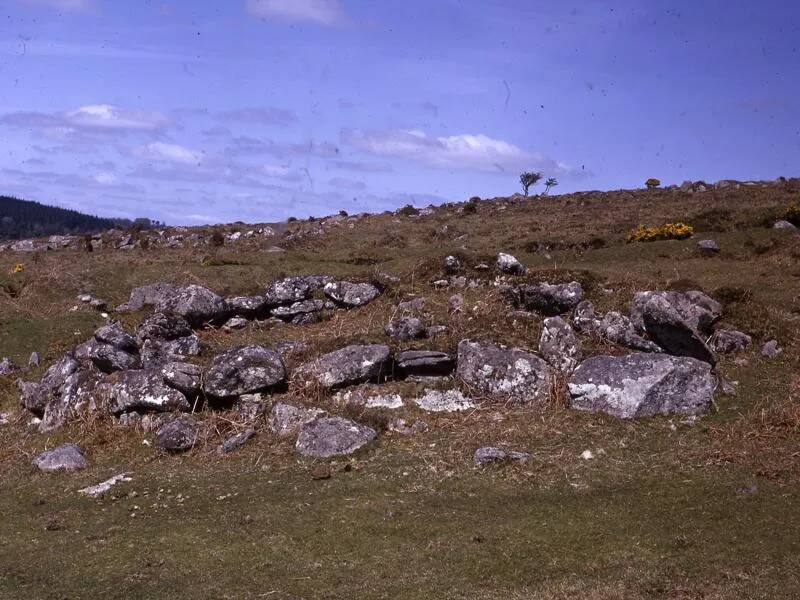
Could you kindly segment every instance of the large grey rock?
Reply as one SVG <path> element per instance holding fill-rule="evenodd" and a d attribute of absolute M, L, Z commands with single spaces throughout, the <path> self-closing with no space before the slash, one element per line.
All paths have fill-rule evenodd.
<path fill-rule="evenodd" d="M 330 282 L 325 285 L 324 290 L 325 295 L 339 305 L 350 308 L 363 306 L 369 303 L 380 295 L 380 290 L 374 285 L 367 283 L 356 283 L 345 281 Z"/>
<path fill-rule="evenodd" d="M 299 276 L 297 277 L 290 277 L 275 281 L 268 285 L 265 294 L 265 299 L 268 306 L 272 307 L 301 301 L 309 299 L 315 291 L 319 289 L 331 279 L 325 276 Z"/>
<path fill-rule="evenodd" d="M 662 352 L 663 350 L 658 344 L 646 339 L 638 334 L 631 320 L 626 316 L 616 311 L 609 311 L 604 317 L 595 323 L 595 332 L 601 337 L 616 344 L 635 350 L 646 352 Z"/>
<path fill-rule="evenodd" d="M 507 289 L 506 294 L 513 304 L 518 307 L 535 311 L 547 316 L 557 316 L 573 310 L 581 301 L 584 293 L 581 284 L 577 282 L 572 282 L 565 284 L 553 284 L 545 283 L 517 285 Z"/>
<path fill-rule="evenodd" d="M 136 332 L 136 340 L 140 345 L 144 344 L 147 340 L 156 340 L 160 341 L 173 340 L 193 335 L 193 331 L 188 321 L 180 316 L 172 315 L 168 315 L 161 313 L 154 313 L 141 322 Z"/>
<path fill-rule="evenodd" d="M 569 386 L 572 408 L 590 412 L 603 412 L 619 418 L 629 418 L 671 414 L 692 414 L 705 410 L 712 404 L 716 381 L 709 363 L 687 357 L 676 357 L 663 354 L 636 353 L 628 356 L 599 356 L 588 359 L 581 364 L 570 379 Z"/>
<path fill-rule="evenodd" d="M 171 420 L 159 428 L 155 437 L 155 446 L 163 451 L 174 453 L 184 452 L 190 450 L 196 443 L 199 432 L 199 424 L 191 415 L 183 415 Z"/>
<path fill-rule="evenodd" d="M 86 343 L 85 346 L 89 358 L 96 368 L 106 373 L 111 373 L 117 371 L 138 369 L 142 367 L 141 358 L 138 351 L 132 352 L 107 343 L 102 343 L 93 338 Z"/>
<path fill-rule="evenodd" d="M 714 324 L 722 315 L 722 304 L 700 291 L 643 291 L 635 294 L 631 307 L 630 318 L 638 332 L 646 332 L 643 316 L 644 307 L 650 298 L 657 297 L 662 298 L 671 304 L 684 321 L 691 327 L 701 332 L 710 333 Z"/>
<path fill-rule="evenodd" d="M 240 296 L 227 299 L 227 303 L 231 311 L 232 315 L 249 319 L 253 319 L 264 315 L 268 312 L 269 304 L 266 297 L 262 295 L 256 295 L 254 296 Z"/>
<path fill-rule="evenodd" d="M 494 464 L 512 462 L 525 462 L 532 458 L 531 454 L 523 452 L 507 450 L 496 447 L 483 447 L 476 450 L 474 457 L 474 463 L 476 467 L 485 467 Z"/>
<path fill-rule="evenodd" d="M 32 463 L 42 471 L 48 473 L 60 471 L 72 471 L 84 469 L 89 466 L 88 462 L 80 448 L 74 444 L 65 444 L 39 454 Z"/>
<path fill-rule="evenodd" d="M 452 356 L 444 352 L 428 350 L 409 350 L 398 353 L 395 357 L 395 363 L 397 374 L 402 377 L 415 376 L 443 376 L 451 374 L 455 367 L 455 361 Z"/>
<path fill-rule="evenodd" d="M 24 383 L 21 387 L 21 403 L 23 407 L 37 416 L 42 417 L 47 405 L 59 397 L 60 391 L 69 376 L 76 372 L 80 367 L 79 362 L 72 356 L 68 354 L 63 356 L 46 370 L 38 384 Z"/>
<path fill-rule="evenodd" d="M 144 342 L 141 348 L 140 355 L 141 360 L 144 367 L 157 367 L 169 362 L 182 362 L 191 357 L 200 356 L 202 349 L 200 339 L 196 334 L 192 333 L 191 335 L 174 339 L 167 340 L 149 339 Z"/>
<path fill-rule="evenodd" d="M 646 331 L 667 353 L 679 356 L 688 356 L 714 365 L 716 361 L 713 354 L 697 331 L 684 319 L 675 307 L 664 297 L 655 295 L 648 299 L 643 308 L 643 318 Z"/>
<path fill-rule="evenodd" d="M 377 432 L 373 429 L 359 424 L 353 421 L 339 417 L 329 417 L 321 416 L 301 426 L 300 432 L 296 444 L 296 451 L 303 456 L 315 458 L 328 458 L 334 456 L 351 454 L 366 445 L 377 437 Z"/>
<path fill-rule="evenodd" d="M 131 292 L 129 301 L 126 303 L 116 308 L 117 312 L 137 311 L 147 306 L 153 306 L 157 304 L 167 296 L 175 292 L 179 288 L 172 284 L 162 282 L 134 288 Z"/>
<path fill-rule="evenodd" d="M 545 395 L 548 391 L 551 372 L 549 365 L 541 358 L 523 349 L 513 348 L 487 342 L 473 342 L 469 340 L 462 340 L 458 345 L 457 372 L 458 378 L 476 393 L 482 395 L 507 397 L 524 402 L 531 402 Z"/>
<path fill-rule="evenodd" d="M 426 337 L 427 330 L 421 319 L 411 316 L 401 316 L 393 320 L 385 326 L 385 331 L 388 336 L 399 341 L 407 341 Z"/>
<path fill-rule="evenodd" d="M 96 371 L 92 370 L 78 370 L 67 377 L 55 396 L 46 405 L 39 428 L 40 432 L 48 432 L 53 431 L 81 417 L 100 409 L 105 393 L 104 376 Z"/>
<path fill-rule="evenodd" d="M 389 372 L 388 362 L 390 354 L 390 347 L 383 345 L 352 345 L 330 353 L 323 355 L 312 361 L 301 365 L 295 372 L 300 379 L 315 381 L 324 388 L 335 388 L 360 383 L 379 380 Z"/>
<path fill-rule="evenodd" d="M 190 363 L 174 361 L 166 363 L 160 367 L 160 372 L 165 384 L 181 392 L 188 397 L 192 398 L 198 395 L 201 389 L 202 381 L 202 369 L 198 366 Z"/>
<path fill-rule="evenodd" d="M 271 431 L 276 435 L 280 437 L 289 437 L 297 434 L 300 428 L 303 424 L 311 421 L 325 412 L 319 409 L 300 407 L 285 403 L 277 403 L 272 409 L 269 419 L 269 426 Z"/>
<path fill-rule="evenodd" d="M 0 362 L 0 376 L 8 376 L 12 375 L 20 370 L 18 366 L 9 358 L 5 357 Z"/>
<path fill-rule="evenodd" d="M 539 352 L 556 370 L 566 373 L 571 373 L 577 366 L 581 355 L 579 343 L 572 327 L 561 317 L 549 317 L 544 320 L 539 345 Z"/>
<path fill-rule="evenodd" d="M 165 294 L 156 305 L 156 310 L 163 313 L 182 317 L 193 326 L 199 326 L 209 322 L 217 323 L 224 321 L 231 311 L 224 299 L 209 289 L 199 285 L 192 284 Z"/>
<path fill-rule="evenodd" d="M 260 346 L 248 346 L 239 348 L 235 348 L 215 357 L 210 368 L 206 373 L 204 380 L 206 394 L 218 398 L 228 398 L 252 393 L 270 391 L 286 381 L 286 370 L 281 356 L 276 352 Z"/>
<path fill-rule="evenodd" d="M 101 344 L 109 345 L 115 348 L 129 352 L 134 353 L 138 352 L 138 346 L 135 338 L 130 334 L 124 330 L 120 323 L 113 322 L 98 329 L 94 334 L 95 340 Z"/>
<path fill-rule="evenodd" d="M 526 269 L 518 259 L 512 255 L 505 253 L 499 253 L 496 260 L 496 266 L 499 271 L 506 274 L 517 275 L 525 274 Z"/>
<path fill-rule="evenodd" d="M 713 334 L 709 341 L 709 347 L 715 352 L 722 354 L 726 354 L 744 350 L 752 344 L 752 338 L 748 335 L 742 332 L 733 330 L 727 330 L 719 329 Z"/>
<path fill-rule="evenodd" d="M 271 310 L 272 315 L 284 321 L 288 321 L 294 324 L 300 325 L 318 321 L 324 308 L 324 301 L 313 299 L 296 302 L 289 305 L 276 307 Z"/>
<path fill-rule="evenodd" d="M 169 412 L 177 410 L 187 411 L 191 408 L 187 398 L 181 391 L 167 385 L 160 370 L 156 369 L 142 369 L 118 372 L 108 376 L 109 392 L 109 411 L 116 415 L 127 412 Z"/>

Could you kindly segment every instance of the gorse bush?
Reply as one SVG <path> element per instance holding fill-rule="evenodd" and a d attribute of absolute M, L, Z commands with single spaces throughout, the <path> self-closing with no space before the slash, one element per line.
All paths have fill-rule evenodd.
<path fill-rule="evenodd" d="M 641 242 L 645 242 L 661 240 L 676 240 L 685 239 L 689 237 L 693 234 L 694 230 L 692 226 L 681 222 L 670 223 L 657 227 L 648 227 L 641 225 L 637 228 L 629 233 L 626 238 L 626 243 Z"/>
<path fill-rule="evenodd" d="M 786 210 L 783 214 L 783 219 L 791 223 L 796 226 L 800 226 L 800 206 L 797 202 L 793 202 L 788 206 Z"/>

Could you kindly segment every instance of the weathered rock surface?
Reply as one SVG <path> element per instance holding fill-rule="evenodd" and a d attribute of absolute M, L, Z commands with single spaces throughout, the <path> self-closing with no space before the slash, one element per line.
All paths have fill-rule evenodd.
<path fill-rule="evenodd" d="M 144 344 L 147 340 L 157 340 L 162 341 L 173 340 L 193 335 L 193 331 L 188 321 L 180 316 L 168 315 L 161 313 L 154 313 L 142 321 L 136 331 L 136 341 L 140 345 Z"/>
<path fill-rule="evenodd" d="M 701 332 L 710 333 L 714 324 L 722 315 L 722 304 L 700 291 L 643 291 L 635 294 L 631 307 L 630 318 L 638 332 L 646 332 L 643 314 L 645 305 L 653 296 L 662 298 L 672 305 L 684 322 L 693 328 Z"/>
<path fill-rule="evenodd" d="M 48 451 L 39 454 L 32 463 L 42 471 L 48 473 L 60 471 L 73 471 L 87 468 L 89 465 L 85 456 L 79 447 L 74 444 L 65 444 Z"/>
<path fill-rule="evenodd" d="M 637 353 L 623 357 L 601 356 L 588 359 L 581 364 L 570 379 L 569 386 L 572 408 L 590 412 L 603 412 L 619 418 L 629 418 L 673 414 L 693 414 L 706 410 L 712 403 L 716 382 L 709 363 L 687 357 L 676 357 L 663 354 Z"/>
<path fill-rule="evenodd" d="M 260 295 L 254 296 L 240 296 L 227 299 L 227 303 L 233 316 L 251 319 L 266 315 L 268 311 L 269 305 L 265 296 Z"/>
<path fill-rule="evenodd" d="M 788 221 L 784 220 L 778 220 L 773 224 L 773 229 L 794 232 L 798 231 L 798 227 Z"/>
<path fill-rule="evenodd" d="M 187 398 L 181 391 L 167 385 L 162 374 L 159 369 L 143 369 L 117 372 L 108 377 L 109 391 L 108 409 L 115 415 L 128 412 L 169 412 L 177 410 L 187 411 L 191 408 Z"/>
<path fill-rule="evenodd" d="M 138 352 L 132 352 L 116 347 L 112 345 L 99 342 L 95 339 L 91 339 L 84 346 L 89 359 L 101 371 L 107 373 L 111 373 L 116 371 L 138 369 L 142 367 L 141 357 Z"/>
<path fill-rule="evenodd" d="M 571 373 L 577 366 L 581 355 L 579 343 L 572 327 L 562 317 L 549 317 L 544 320 L 539 345 L 539 351 L 547 362 L 557 370 L 566 373 Z"/>
<path fill-rule="evenodd" d="M 245 444 L 250 439 L 255 436 L 256 432 L 254 428 L 251 427 L 242 432 L 227 439 L 216 449 L 219 454 L 227 454 L 237 449 Z"/>
<path fill-rule="evenodd" d="M 314 292 L 324 286 L 331 278 L 324 276 L 300 276 L 298 277 L 290 277 L 275 281 L 268 285 L 265 294 L 266 304 L 271 307 L 302 301 L 311 298 Z"/>
<path fill-rule="evenodd" d="M 752 342 L 752 338 L 748 335 L 742 332 L 733 330 L 725 330 L 719 329 L 713 334 L 709 341 L 709 347 L 715 352 L 722 354 L 728 354 L 744 350 L 748 348 Z"/>
<path fill-rule="evenodd" d="M 200 355 L 202 350 L 200 339 L 196 334 L 192 333 L 193 334 L 175 339 L 167 340 L 148 339 L 143 344 L 140 351 L 141 362 L 144 367 L 156 367 L 169 362 L 178 361 L 184 361 L 188 358 Z"/>
<path fill-rule="evenodd" d="M 182 415 L 171 420 L 159 428 L 155 437 L 155 446 L 158 448 L 167 452 L 176 453 L 188 451 L 195 445 L 199 432 L 199 423 L 191 415 Z"/>
<path fill-rule="evenodd" d="M 774 358 L 778 356 L 783 350 L 778 344 L 777 340 L 770 340 L 763 345 L 761 353 L 763 357 L 770 358 Z"/>
<path fill-rule="evenodd" d="M 443 269 L 445 274 L 450 275 L 456 275 L 461 268 L 461 262 L 456 256 L 450 255 L 444 259 Z"/>
<path fill-rule="evenodd" d="M 296 444 L 296 451 L 303 456 L 315 458 L 328 458 L 334 456 L 351 454 L 366 445 L 377 437 L 377 432 L 373 429 L 359 424 L 353 421 L 339 417 L 326 417 L 322 416 L 302 425 Z"/>
<path fill-rule="evenodd" d="M 573 320 L 578 330 L 587 333 L 593 333 L 611 342 L 625 347 L 644 352 L 663 352 L 662 347 L 638 334 L 631 320 L 626 316 L 616 311 L 609 312 L 601 318 L 595 313 L 592 303 L 588 301 L 583 301 L 578 305 L 573 313 Z"/>
<path fill-rule="evenodd" d="M 117 312 L 139 311 L 146 306 L 153 306 L 159 303 L 167 296 L 175 292 L 179 287 L 168 283 L 156 283 L 135 288 L 131 292 L 129 301 L 126 303 L 116 308 Z"/>
<path fill-rule="evenodd" d="M 354 389 L 343 390 L 334 395 L 333 399 L 340 405 L 357 408 L 386 409 L 397 409 L 405 407 L 402 397 L 398 394 L 394 393 L 388 393 L 382 390 L 380 386 L 367 386 Z"/>
<path fill-rule="evenodd" d="M 398 353 L 395 357 L 396 372 L 400 377 L 417 376 L 443 376 L 451 374 L 455 367 L 455 359 L 450 355 L 444 352 L 428 350 L 409 350 Z"/>
<path fill-rule="evenodd" d="M 103 374 L 90 370 L 78 370 L 67 377 L 58 390 L 57 395 L 49 401 L 45 408 L 39 428 L 41 432 L 49 432 L 55 430 L 85 414 L 99 410 L 100 406 L 103 401 L 105 387 Z"/>
<path fill-rule="evenodd" d="M 271 432 L 280 437 L 290 437 L 297 434 L 302 425 L 313 420 L 317 417 L 325 413 L 321 409 L 300 407 L 285 403 L 277 403 L 272 409 L 269 419 L 269 425 Z"/>
<path fill-rule="evenodd" d="M 397 317 L 385 326 L 385 331 L 388 336 L 399 341 L 407 341 L 426 337 L 427 330 L 421 319 L 410 316 Z"/>
<path fill-rule="evenodd" d="M 46 406 L 59 397 L 61 389 L 68 377 L 77 371 L 81 366 L 73 356 L 68 354 L 63 356 L 46 370 L 38 384 L 25 382 L 20 385 L 21 397 L 21 403 L 24 408 L 39 417 L 43 416 Z"/>
<path fill-rule="evenodd" d="M 324 308 L 324 301 L 313 299 L 296 302 L 290 305 L 277 307 L 271 310 L 272 315 L 284 321 L 288 321 L 298 325 L 310 323 L 319 320 L 321 314 Z"/>
<path fill-rule="evenodd" d="M 252 393 L 270 391 L 286 381 L 286 370 L 281 356 L 276 352 L 260 346 L 248 346 L 240 348 L 235 348 L 215 357 L 210 368 L 206 373 L 204 382 L 206 394 L 218 398 L 228 398 Z"/>
<path fill-rule="evenodd" d="M 487 342 L 473 342 L 469 340 L 462 340 L 458 345 L 457 377 L 477 394 L 508 397 L 523 402 L 531 402 L 547 393 L 551 371 L 549 365 L 541 358 L 523 349 L 513 348 Z"/>
<path fill-rule="evenodd" d="M 647 333 L 668 353 L 679 356 L 687 356 L 707 362 L 713 366 L 716 360 L 713 354 L 697 331 L 685 320 L 672 303 L 662 296 L 654 295 L 648 299 L 643 308 L 642 316 Z"/>
<path fill-rule="evenodd" d="M 444 391 L 434 390 L 425 390 L 425 394 L 421 397 L 413 400 L 419 408 L 428 412 L 458 412 L 475 408 L 475 403 L 471 400 L 467 398 L 458 390 L 448 390 Z"/>
<path fill-rule="evenodd" d="M 524 462 L 532 458 L 531 454 L 523 452 L 507 450 L 496 447 L 483 447 L 476 450 L 474 457 L 474 463 L 476 467 L 485 467 L 494 464 L 512 462 Z"/>
<path fill-rule="evenodd" d="M 720 248 L 718 244 L 715 240 L 709 239 L 697 241 L 697 247 L 699 251 L 703 254 L 708 255 L 714 255 L 720 253 Z"/>
<path fill-rule="evenodd" d="M 526 269 L 518 259 L 512 255 L 505 253 L 499 253 L 496 260 L 496 266 L 499 271 L 506 274 L 517 275 L 525 274 Z"/>
<path fill-rule="evenodd" d="M 557 316 L 568 312 L 574 309 L 582 299 L 584 291 L 581 285 L 578 281 L 565 284 L 555 284 L 543 283 L 512 286 L 506 290 L 506 295 L 515 306 L 529 310 L 535 311 L 547 316 Z"/>
<path fill-rule="evenodd" d="M 367 283 L 356 283 L 345 281 L 327 283 L 324 287 L 324 291 L 325 295 L 338 304 L 348 308 L 364 306 L 376 298 L 380 295 L 380 290 L 374 285 Z"/>
<path fill-rule="evenodd" d="M 199 326 L 209 322 L 219 323 L 224 321 L 230 313 L 230 309 L 224 299 L 212 291 L 202 286 L 192 284 L 165 294 L 161 297 L 156 305 L 156 311 L 171 315 L 182 317 L 193 326 Z"/>
<path fill-rule="evenodd" d="M 12 375 L 20 370 L 18 366 L 9 358 L 5 357 L 0 362 L 0 376 L 8 376 Z"/>
<path fill-rule="evenodd" d="M 296 370 L 296 374 L 300 379 L 317 381 L 324 388 L 334 388 L 372 381 L 377 381 L 388 374 L 390 351 L 389 347 L 384 345 L 352 345 L 330 353 L 323 355 L 312 361 L 302 365 Z"/>
<path fill-rule="evenodd" d="M 165 384 L 181 392 L 189 398 L 193 398 L 199 394 L 201 388 L 202 378 L 202 371 L 201 367 L 190 363 L 174 361 L 161 365 L 160 372 Z"/>

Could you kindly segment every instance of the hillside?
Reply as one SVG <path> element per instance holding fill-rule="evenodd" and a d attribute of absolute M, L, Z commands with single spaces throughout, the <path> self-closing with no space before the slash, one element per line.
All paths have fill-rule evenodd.
<path fill-rule="evenodd" d="M 498 198 L 380 214 L 340 215 L 291 223 L 97 232 L 90 245 L 69 243 L 52 252 L 0 251 L 0 354 L 18 366 L 0 378 L 0 514 L 0 597 L 388 598 L 707 598 L 790 598 L 800 596 L 800 464 L 796 458 L 800 436 L 800 234 L 783 220 L 800 198 L 800 179 L 519 198 Z M 627 243 L 633 229 L 683 223 L 681 239 Z M 91 496 L 81 490 L 124 474 L 108 491 Z M 83 468 L 46 473 L 61 460 Z M 34 351 L 41 365 L 27 366 Z"/>
<path fill-rule="evenodd" d="M 111 219 L 101 218 L 76 211 L 7 196 L 0 196 L 0 240 L 9 239 L 18 239 L 56 235 L 69 235 L 89 233 L 110 229 L 120 222 Z"/>

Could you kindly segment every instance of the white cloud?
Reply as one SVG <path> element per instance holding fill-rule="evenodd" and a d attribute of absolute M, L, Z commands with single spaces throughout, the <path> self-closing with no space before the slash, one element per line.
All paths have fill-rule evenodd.
<path fill-rule="evenodd" d="M 125 109 L 107 104 L 86 105 L 73 111 L 64 112 L 65 121 L 77 127 L 112 130 L 133 130 L 152 131 L 164 128 L 170 122 L 165 116 L 159 113 L 139 110 Z"/>
<path fill-rule="evenodd" d="M 141 158 L 158 161 L 182 165 L 198 165 L 202 160 L 203 156 L 202 152 L 190 149 L 183 146 L 161 142 L 154 142 L 137 148 L 134 153 Z"/>
<path fill-rule="evenodd" d="M 106 172 L 100 172 L 94 175 L 94 180 L 98 183 L 104 185 L 111 185 L 116 184 L 118 180 L 117 176 L 112 173 Z"/>
<path fill-rule="evenodd" d="M 537 169 L 546 170 L 548 175 L 563 175 L 571 171 L 570 167 L 539 153 L 528 152 L 513 144 L 481 134 L 463 134 L 451 136 L 432 137 L 419 130 L 366 131 L 361 130 L 344 130 L 341 135 L 344 142 L 360 150 L 378 156 L 399 158 L 414 161 L 429 167 L 440 169 L 457 169 L 496 172 L 515 171 L 525 169 Z"/>
<path fill-rule="evenodd" d="M 311 22 L 326 26 L 333 26 L 345 23 L 347 19 L 344 9 L 338 0 L 248 0 L 247 7 L 249 12 L 258 17 L 270 19 L 276 19 L 291 22 Z"/>

